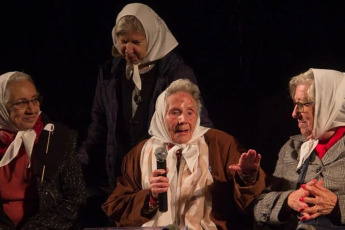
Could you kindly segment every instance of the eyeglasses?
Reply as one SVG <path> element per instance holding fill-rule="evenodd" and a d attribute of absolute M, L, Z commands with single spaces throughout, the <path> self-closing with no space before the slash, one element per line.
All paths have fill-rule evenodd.
<path fill-rule="evenodd" d="M 296 102 L 295 104 L 294 102 L 294 109 L 296 106 L 296 111 L 300 113 L 303 113 L 304 111 L 304 106 L 308 106 L 315 103 L 310 102 L 303 103 L 299 102 Z"/>
<path fill-rule="evenodd" d="M 30 100 L 22 100 L 15 102 L 8 102 L 12 107 L 18 110 L 21 110 L 26 109 L 30 102 L 33 104 L 31 105 L 38 106 L 42 103 L 42 99 L 44 99 L 40 96 L 38 96 Z"/>

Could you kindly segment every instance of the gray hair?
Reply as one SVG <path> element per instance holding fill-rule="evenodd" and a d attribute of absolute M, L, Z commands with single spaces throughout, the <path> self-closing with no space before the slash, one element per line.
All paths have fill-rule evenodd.
<path fill-rule="evenodd" d="M 125 34 L 129 32 L 134 31 L 146 36 L 146 34 L 143 26 L 141 22 L 135 16 L 131 15 L 128 15 L 121 17 L 117 23 L 116 22 L 115 31 L 115 35 L 117 36 Z"/>
<path fill-rule="evenodd" d="M 33 80 L 30 75 L 27 74 L 22 72 L 16 71 L 8 78 L 8 80 L 6 86 L 5 94 L 4 95 L 4 100 L 6 104 L 9 101 L 10 95 L 9 87 L 8 86 L 14 82 L 26 80 L 30 81 L 35 87 L 36 88 L 35 84 Z"/>
<path fill-rule="evenodd" d="M 166 92 L 165 99 L 173 94 L 177 93 L 178 92 L 185 92 L 190 94 L 195 99 L 197 106 L 197 111 L 200 116 L 200 114 L 202 106 L 200 99 L 200 92 L 199 87 L 188 79 L 179 79 L 174 81 L 167 87 Z"/>
<path fill-rule="evenodd" d="M 309 70 L 296 76 L 292 77 L 290 81 L 289 82 L 289 89 L 291 98 L 294 99 L 295 93 L 296 93 L 296 89 L 299 84 L 304 84 L 308 85 L 307 93 L 308 97 L 308 102 L 315 102 L 315 84 L 313 71 L 310 68 Z"/>
<path fill-rule="evenodd" d="M 117 37 L 120 35 L 126 34 L 132 31 L 138 32 L 146 37 L 145 29 L 144 28 L 141 22 L 133 15 L 126 15 L 122 17 L 121 17 L 115 26 L 115 36 Z M 121 56 L 121 55 L 118 50 L 114 47 L 112 49 L 112 55 L 115 57 Z"/>

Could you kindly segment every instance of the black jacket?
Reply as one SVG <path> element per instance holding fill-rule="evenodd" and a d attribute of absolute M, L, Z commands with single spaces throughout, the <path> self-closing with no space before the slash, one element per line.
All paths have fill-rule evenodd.
<path fill-rule="evenodd" d="M 89 185 L 94 186 L 108 187 L 111 191 L 115 186 L 116 177 L 118 174 L 121 163 L 116 162 L 118 155 L 124 155 L 127 153 L 117 153 L 116 148 L 117 144 L 116 141 L 117 119 L 122 108 L 119 108 L 119 104 L 117 96 L 116 88 L 119 83 L 120 73 L 124 70 L 126 63 L 124 59 L 120 58 L 114 58 L 99 67 L 99 74 L 91 114 L 91 124 L 89 125 L 87 137 L 78 152 L 79 157 L 82 163 L 87 164 L 91 171 L 90 175 L 85 176 L 90 181 Z M 182 58 L 174 52 L 170 52 L 169 54 L 155 62 L 158 73 L 157 79 L 153 90 L 153 94 L 150 100 L 149 114 L 147 122 L 147 128 L 149 125 L 155 109 L 155 102 L 159 95 L 175 80 L 184 78 L 188 79 L 197 85 L 197 79 L 192 68 L 185 64 Z M 201 114 L 201 126 L 213 127 L 213 123 L 209 117 L 206 107 L 203 104 Z"/>
<path fill-rule="evenodd" d="M 49 132 L 43 129 L 38 142 L 34 146 L 32 156 L 33 174 L 37 181 L 38 194 L 39 200 L 39 207 L 35 215 L 27 218 L 16 228 L 19 229 L 77 229 L 81 208 L 84 203 L 86 198 L 85 185 L 83 178 L 80 164 L 76 154 L 77 132 L 63 125 L 49 121 L 47 117 L 42 115 L 43 128 L 48 123 L 54 124 L 54 130 L 49 136 Z M 1 204 L 0 217 L 0 229 L 16 229 L 10 219 L 4 213 Z M 45 170 L 43 181 L 41 180 L 44 164 Z M 46 151 L 47 145 L 49 146 L 48 154 Z"/>

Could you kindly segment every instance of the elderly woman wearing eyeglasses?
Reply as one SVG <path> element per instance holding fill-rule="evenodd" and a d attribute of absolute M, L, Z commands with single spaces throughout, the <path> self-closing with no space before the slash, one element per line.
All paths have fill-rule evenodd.
<path fill-rule="evenodd" d="M 292 117 L 296 119 L 301 134 L 292 136 L 281 149 L 274 173 L 272 182 L 258 199 L 254 208 L 255 219 L 263 229 L 345 229 L 345 145 L 345 78 L 344 73 L 335 70 L 319 69 L 311 69 L 292 78 L 289 83 L 290 93 L 294 103 Z"/>
<path fill-rule="evenodd" d="M 40 110 L 41 98 L 30 75 L 20 72 L 9 72 L 0 76 L 0 203 L 0 229 L 72 229 L 78 226 L 77 221 L 81 207 L 85 200 L 85 188 L 80 165 L 75 152 L 77 137 L 77 133 L 62 125 L 50 121 Z"/>

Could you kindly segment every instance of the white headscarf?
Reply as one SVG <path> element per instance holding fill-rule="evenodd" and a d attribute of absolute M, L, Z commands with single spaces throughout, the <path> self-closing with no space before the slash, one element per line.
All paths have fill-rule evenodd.
<path fill-rule="evenodd" d="M 17 132 L 16 136 L 12 143 L 9 146 L 7 150 L 2 158 L 0 162 L 0 167 L 4 166 L 10 163 L 17 155 L 22 144 L 23 143 L 29 159 L 29 163 L 31 156 L 32 150 L 36 136 L 36 132 L 32 129 L 24 131 L 19 131 L 17 127 L 12 123 L 10 119 L 9 114 L 6 108 L 5 93 L 8 80 L 15 72 L 9 72 L 0 76 L 0 129 L 7 130 L 13 132 Z M 29 166 L 30 168 L 30 162 Z"/>
<path fill-rule="evenodd" d="M 312 137 L 307 142 L 303 143 L 301 147 L 300 160 L 297 169 L 301 167 L 304 162 L 314 149 L 317 145 L 320 137 L 327 131 L 333 128 L 341 126 L 345 126 L 345 78 L 344 73 L 338 71 L 325 69 L 310 69 L 313 71 L 315 84 L 315 105 L 314 124 L 312 133 Z"/>
<path fill-rule="evenodd" d="M 18 130 L 10 120 L 9 118 L 9 114 L 5 105 L 6 103 L 5 98 L 6 88 L 9 77 L 15 73 L 16 72 L 8 72 L 0 76 L 0 93 L 1 91 L 0 98 L 0 129 L 3 129 L 13 132 L 19 131 Z"/>
<path fill-rule="evenodd" d="M 164 117 L 165 119 L 166 111 L 166 91 L 163 91 L 159 96 L 157 99 L 156 104 L 156 109 L 151 120 L 149 131 L 149 134 L 157 139 L 158 139 L 164 143 L 172 143 L 179 146 L 183 147 L 193 142 L 198 138 L 208 131 L 209 128 L 204 127 L 200 125 L 200 116 L 198 116 L 194 132 L 191 138 L 186 144 L 182 144 L 174 143 L 171 139 L 166 127 Z"/>
<path fill-rule="evenodd" d="M 166 90 L 158 98 L 156 102 L 156 110 L 151 121 L 149 132 L 152 137 L 144 144 L 141 154 L 141 159 L 142 185 L 143 189 L 150 189 L 149 178 L 152 173 L 157 167 L 157 161 L 154 155 L 155 150 L 160 147 L 165 146 L 167 142 L 175 144 L 168 152 L 166 160 L 169 171 L 167 175 L 170 185 L 168 192 L 168 211 L 163 213 L 158 211 L 154 217 L 142 226 L 165 226 L 171 224 L 178 225 L 181 229 L 188 226 L 188 229 L 217 229 L 215 225 L 210 219 L 210 215 L 212 208 L 211 195 L 208 189 L 213 182 L 213 178 L 209 170 L 209 154 L 208 147 L 203 135 L 210 129 L 205 127 L 200 126 L 200 116 L 198 116 L 194 133 L 191 138 L 187 143 L 183 144 L 174 143 L 171 139 L 167 130 L 164 120 L 166 113 Z M 177 173 L 176 164 L 177 160 L 175 151 L 182 148 L 182 155 L 180 171 L 181 172 Z"/>
<path fill-rule="evenodd" d="M 116 19 L 116 23 L 124 16 L 128 15 L 132 15 L 136 17 L 141 23 L 145 30 L 146 38 L 148 44 L 147 55 L 138 65 L 133 65 L 127 62 L 127 69 L 126 73 L 133 73 L 133 80 L 137 88 L 141 91 L 141 81 L 138 68 L 139 64 L 145 64 L 160 59 L 166 55 L 178 45 L 178 43 L 175 38 L 170 31 L 165 23 L 149 6 L 139 3 L 133 3 L 126 5 L 118 15 Z M 114 45 L 118 50 L 121 54 L 118 45 L 117 37 L 115 33 L 115 25 L 112 31 L 112 36 Z M 132 70 L 134 71 L 128 71 L 128 69 Z M 127 76 L 128 78 L 131 76 Z"/>

